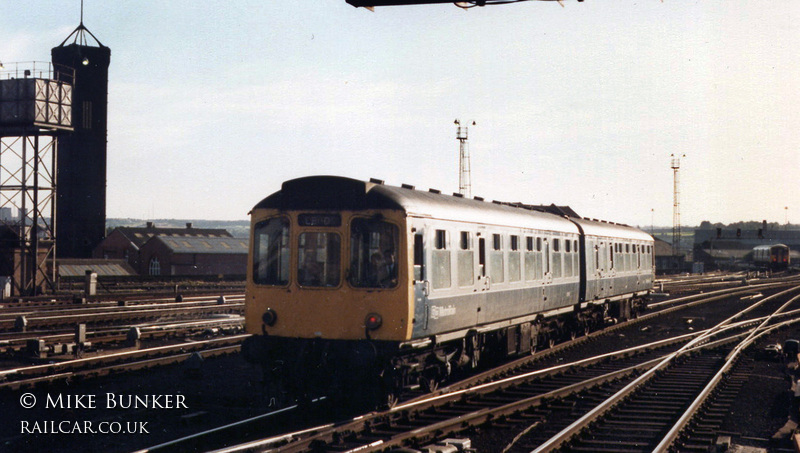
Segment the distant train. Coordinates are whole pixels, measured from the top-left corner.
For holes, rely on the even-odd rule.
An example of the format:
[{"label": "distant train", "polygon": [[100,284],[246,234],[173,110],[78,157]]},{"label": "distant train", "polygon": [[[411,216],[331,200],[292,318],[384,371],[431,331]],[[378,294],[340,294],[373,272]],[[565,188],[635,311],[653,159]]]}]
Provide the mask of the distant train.
[{"label": "distant train", "polygon": [[644,305],[654,282],[653,238],[643,231],[624,225],[540,212],[527,205],[483,201],[434,191],[416,191],[412,186],[392,187],[374,179],[369,182],[333,176],[312,176],[284,182],[281,189],[260,202],[251,211],[251,241],[246,293],[246,330],[253,335],[242,347],[247,360],[263,365],[271,393],[293,395],[352,394],[355,388],[374,395],[382,403],[392,404],[404,390],[422,387],[430,391],[456,370],[474,368],[486,360],[524,354],[599,327],[609,318],[632,318]]},{"label": "distant train", "polygon": [[791,263],[790,254],[790,250],[788,246],[783,244],[775,244],[773,245],[762,245],[754,247],[753,252],[753,262],[756,266],[768,268],[772,270],[783,270],[788,268]]}]

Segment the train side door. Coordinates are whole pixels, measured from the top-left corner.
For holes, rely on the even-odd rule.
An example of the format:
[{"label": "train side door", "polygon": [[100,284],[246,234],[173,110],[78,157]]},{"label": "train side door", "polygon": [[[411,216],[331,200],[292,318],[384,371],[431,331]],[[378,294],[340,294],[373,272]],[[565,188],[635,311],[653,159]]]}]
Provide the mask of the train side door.
[{"label": "train side door", "polygon": [[551,287],[553,280],[552,266],[553,264],[549,238],[544,238],[542,246],[543,274],[543,290],[542,297],[545,304],[550,298],[552,292]]},{"label": "train side door", "polygon": [[414,319],[421,323],[421,327],[415,327],[415,330],[420,329],[425,332],[428,329],[429,305],[428,297],[430,290],[430,284],[427,276],[427,272],[425,262],[425,250],[424,229],[417,229],[413,235],[413,283],[414,305]]},{"label": "train side door", "polygon": [[480,237],[478,241],[478,245],[479,271],[478,278],[480,282],[478,286],[480,287],[481,291],[486,291],[491,289],[491,285],[490,278],[487,274],[487,264],[486,245],[486,241],[484,237]]}]

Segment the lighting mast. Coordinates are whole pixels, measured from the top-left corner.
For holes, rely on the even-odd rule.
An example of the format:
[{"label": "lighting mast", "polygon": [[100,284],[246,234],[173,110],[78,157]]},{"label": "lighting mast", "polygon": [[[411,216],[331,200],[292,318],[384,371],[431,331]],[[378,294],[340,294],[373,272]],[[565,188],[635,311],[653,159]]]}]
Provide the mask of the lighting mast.
[{"label": "lighting mast", "polygon": [[[456,119],[454,123],[457,127],[457,138],[459,141],[460,148],[459,159],[459,193],[468,198],[471,198],[471,170],[468,143],[468,126],[461,126],[460,120]],[[472,125],[475,126],[476,122],[472,120]]]},{"label": "lighting mast", "polygon": [[673,171],[674,182],[673,223],[673,253],[677,256],[680,250],[681,231],[679,193],[679,179],[680,157],[685,157],[685,154],[678,156],[671,154],[671,167]]}]

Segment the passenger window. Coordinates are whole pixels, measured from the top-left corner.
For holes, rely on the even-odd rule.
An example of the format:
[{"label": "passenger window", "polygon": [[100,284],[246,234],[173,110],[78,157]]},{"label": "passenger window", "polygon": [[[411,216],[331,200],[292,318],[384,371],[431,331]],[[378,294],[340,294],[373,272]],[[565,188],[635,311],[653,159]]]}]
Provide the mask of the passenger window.
[{"label": "passenger window", "polygon": [[557,238],[554,238],[552,248],[552,274],[554,278],[559,278],[563,276],[563,262],[561,250],[561,240]]},{"label": "passenger window", "polygon": [[469,232],[460,232],[460,249],[457,254],[458,266],[458,285],[462,287],[474,285],[474,254],[471,248],[471,238]]},{"label": "passenger window", "polygon": [[534,238],[532,237],[526,237],[526,251],[529,252],[533,251],[534,249]]},{"label": "passenger window", "polygon": [[538,237],[536,239],[536,251],[541,252],[542,250],[542,238]]},{"label": "passenger window", "polygon": [[510,250],[508,254],[508,265],[509,281],[513,282],[521,280],[521,267],[519,247],[519,236],[513,235],[510,238]]},{"label": "passenger window", "polygon": [[567,253],[571,253],[571,241],[567,240],[566,242],[565,240],[565,252]]},{"label": "passenger window", "polygon": [[471,248],[470,245],[470,236],[469,232],[463,232],[463,230],[460,234],[460,249],[463,250],[468,250]]},{"label": "passenger window", "polygon": [[435,249],[439,250],[443,250],[447,248],[447,240],[446,242],[447,236],[445,230],[435,230]]},{"label": "passenger window", "polygon": [[488,272],[492,282],[496,282],[499,283],[504,281],[504,254],[502,250],[502,236],[499,234],[493,234],[493,247],[489,257],[489,267]]},{"label": "passenger window", "polygon": [[432,254],[432,265],[431,283],[434,289],[450,288],[451,284],[451,254],[448,249],[447,230],[435,230],[435,249]]}]

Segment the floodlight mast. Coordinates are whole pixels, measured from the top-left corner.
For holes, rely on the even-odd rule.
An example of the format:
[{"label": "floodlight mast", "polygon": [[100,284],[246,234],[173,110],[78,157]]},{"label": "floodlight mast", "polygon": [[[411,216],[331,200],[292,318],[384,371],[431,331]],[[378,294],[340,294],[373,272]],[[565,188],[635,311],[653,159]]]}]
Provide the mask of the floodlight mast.
[{"label": "floodlight mast", "polygon": [[[469,150],[467,142],[468,138],[468,126],[462,126],[460,120],[456,119],[454,123],[457,127],[457,139],[459,142],[459,193],[468,198],[471,198],[471,168],[470,163]],[[474,127],[477,123],[473,121],[471,123]]]}]

